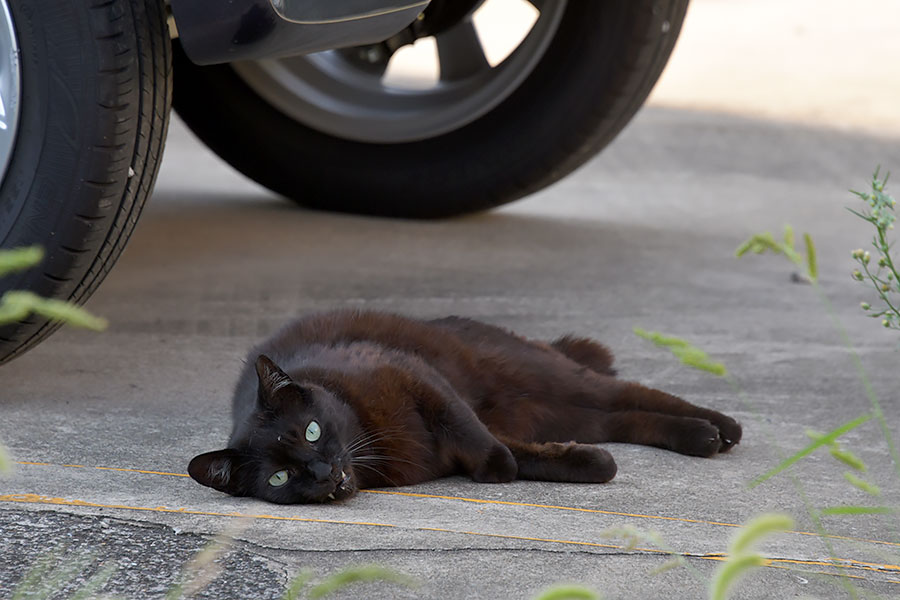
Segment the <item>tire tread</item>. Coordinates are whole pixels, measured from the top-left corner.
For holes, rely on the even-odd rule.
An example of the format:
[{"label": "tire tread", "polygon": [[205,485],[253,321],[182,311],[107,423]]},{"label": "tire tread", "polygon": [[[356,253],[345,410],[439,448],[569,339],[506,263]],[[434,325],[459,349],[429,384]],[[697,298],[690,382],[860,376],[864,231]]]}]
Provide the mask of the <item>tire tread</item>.
[{"label": "tire tread", "polygon": [[[45,296],[65,298],[78,304],[83,304],[97,288],[122,252],[135,227],[140,213],[152,190],[158,171],[166,136],[171,95],[171,49],[165,24],[165,7],[156,0],[105,0],[90,3],[90,24],[95,31],[94,39],[101,55],[98,91],[105,90],[112,102],[99,98],[95,104],[101,124],[85,155],[91,159],[84,169],[81,194],[68,203],[70,227],[83,226],[82,243],[60,242],[42,237],[47,256],[39,271],[17,282]],[[0,329],[0,364],[24,353],[59,328],[60,323],[30,318]],[[32,230],[45,231],[48,224],[39,217],[29,224]],[[96,253],[92,261],[83,260],[91,252]]]}]

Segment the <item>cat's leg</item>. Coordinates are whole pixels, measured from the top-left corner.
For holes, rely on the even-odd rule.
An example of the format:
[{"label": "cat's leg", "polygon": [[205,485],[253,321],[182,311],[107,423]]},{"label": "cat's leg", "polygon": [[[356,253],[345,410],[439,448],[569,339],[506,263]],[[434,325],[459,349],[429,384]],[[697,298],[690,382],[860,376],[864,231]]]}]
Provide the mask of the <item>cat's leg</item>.
[{"label": "cat's leg", "polygon": [[654,412],[632,411],[607,413],[598,419],[595,430],[598,437],[595,441],[632,443],[658,447],[693,456],[710,457],[721,451],[724,445],[721,429],[708,420],[701,418],[671,415]]},{"label": "cat's leg", "polygon": [[477,482],[490,483],[508,482],[516,478],[518,470],[517,462],[508,448],[495,437],[480,420],[468,404],[457,398],[449,399],[443,398],[435,402],[426,402],[420,405],[420,409],[429,429],[435,437],[441,462],[454,465]]},{"label": "cat's leg", "polygon": [[568,358],[603,375],[615,376],[616,372],[613,366],[613,356],[611,351],[601,344],[588,338],[581,338],[568,335],[553,341],[550,345]]},{"label": "cat's leg", "polygon": [[609,399],[604,401],[604,410],[616,412],[639,411],[645,413],[659,413],[663,415],[706,421],[717,428],[721,444],[719,451],[726,452],[742,439],[742,427],[736,420],[714,410],[696,406],[676,396],[629,381],[616,393],[611,394]]},{"label": "cat's leg", "polygon": [[613,479],[618,469],[610,452],[596,446],[572,442],[564,443],[526,443],[506,438],[498,438],[510,449],[518,464],[518,478],[530,480],[584,483],[604,483]]}]

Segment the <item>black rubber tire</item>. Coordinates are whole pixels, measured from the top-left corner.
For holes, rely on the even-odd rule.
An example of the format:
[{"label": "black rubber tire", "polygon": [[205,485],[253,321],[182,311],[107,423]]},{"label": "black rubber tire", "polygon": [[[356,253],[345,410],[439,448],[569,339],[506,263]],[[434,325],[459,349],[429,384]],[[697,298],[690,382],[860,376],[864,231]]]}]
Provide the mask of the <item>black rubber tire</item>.
[{"label": "black rubber tire", "polygon": [[[101,282],[122,251],[151,192],[162,155],[171,103],[171,49],[163,0],[8,0],[18,39],[23,90],[19,128],[11,162],[0,187],[0,248],[41,245],[47,254],[41,266],[0,279],[0,294],[11,289],[29,290],[46,297],[60,298],[83,304]],[[0,364],[24,352],[54,331],[59,324],[33,317],[0,328]]]},{"label": "black rubber tire", "polygon": [[554,40],[538,65],[518,89],[492,111],[463,128],[424,141],[396,144],[367,144],[334,137],[297,122],[265,102],[227,65],[199,67],[191,63],[177,45],[174,51],[175,109],[197,136],[223,159],[253,180],[309,208],[385,216],[423,218],[450,216],[490,208],[528,195],[567,175],[606,146],[637,112],[660,75],[673,48],[687,8],[688,0],[570,0]]}]

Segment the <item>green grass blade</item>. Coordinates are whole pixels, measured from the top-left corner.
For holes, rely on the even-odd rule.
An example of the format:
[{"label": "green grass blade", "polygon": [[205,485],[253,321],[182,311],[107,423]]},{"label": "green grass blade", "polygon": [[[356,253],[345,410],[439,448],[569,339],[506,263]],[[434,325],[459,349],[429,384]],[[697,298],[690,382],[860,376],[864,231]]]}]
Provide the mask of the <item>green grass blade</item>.
[{"label": "green grass blade", "polygon": [[33,308],[34,312],[50,319],[61,321],[70,326],[88,329],[95,331],[104,331],[108,326],[107,320],[93,315],[82,308],[63,301],[51,299],[42,299],[40,303],[36,304]]},{"label": "green grass blade", "polygon": [[9,295],[13,292],[6,292],[0,299],[0,325],[10,323],[14,323],[27,317],[31,313],[28,305],[23,304],[14,300],[10,302]]},{"label": "green grass blade", "polygon": [[782,253],[785,247],[777,243],[770,232],[765,232],[760,234],[756,234],[738,246],[735,252],[735,256],[739,258],[746,254],[749,251],[760,254],[767,250],[769,250],[777,254]]},{"label": "green grass blade", "polygon": [[685,565],[686,562],[683,556],[673,556],[660,566],[655,568],[648,573],[651,575],[655,575],[663,573]]},{"label": "green grass blade", "polygon": [[811,429],[807,429],[806,428],[805,433],[811,440],[817,440],[823,437],[824,434],[818,431]]},{"label": "green grass blade", "polygon": [[571,586],[561,585],[549,589],[541,593],[535,600],[600,600],[600,596],[588,589],[580,586]]},{"label": "green grass blade", "polygon": [[115,564],[110,564],[103,568],[89,579],[71,598],[71,600],[88,600],[96,597],[96,591],[103,587],[114,573],[117,568]]},{"label": "green grass blade", "polygon": [[8,316],[3,312],[8,308],[12,315],[26,315],[32,312],[53,320],[61,321],[69,325],[99,331],[104,330],[108,325],[106,320],[93,315],[82,308],[60,300],[42,298],[33,293],[25,291],[11,291],[4,294],[0,302],[0,317],[5,323]]},{"label": "green grass blade", "polygon": [[774,240],[774,236],[769,232],[765,232],[754,237],[759,247],[759,253],[761,253],[767,249],[777,254],[784,252],[784,247]]},{"label": "green grass blade", "polygon": [[844,476],[848,481],[850,483],[859,489],[873,496],[879,496],[881,492],[878,487],[861,479],[850,472],[845,472]]},{"label": "green grass blade", "polygon": [[755,243],[753,238],[750,238],[742,243],[736,248],[735,252],[735,256],[739,258],[744,255],[755,247]]},{"label": "green grass blade", "polygon": [[867,472],[867,467],[864,462],[848,450],[845,450],[834,444],[829,450],[831,454],[834,458],[856,470],[863,472]]},{"label": "green grass blade", "polygon": [[816,250],[812,238],[808,233],[804,233],[804,239],[806,250],[806,254],[808,275],[812,281],[817,281],[818,277]]},{"label": "green grass blade", "polygon": [[752,545],[763,537],[772,533],[779,532],[791,529],[795,525],[793,520],[789,515],[774,513],[767,513],[751,519],[735,536],[730,545],[729,553],[733,555],[737,555],[749,550]]},{"label": "green grass blade", "polygon": [[53,550],[38,558],[33,565],[16,586],[11,600],[23,600],[27,598],[39,598],[36,592],[38,591],[37,587],[53,569],[59,557],[59,551]]},{"label": "green grass blade", "polygon": [[795,247],[795,238],[793,229],[788,223],[784,229],[784,245],[789,248],[794,249]]},{"label": "green grass blade", "polygon": [[823,435],[801,450],[783,461],[778,465],[769,471],[753,480],[749,486],[751,489],[771,478],[806,456],[821,446],[829,445],[841,436],[870,420],[874,415],[867,413],[846,423]]},{"label": "green grass blade", "polygon": [[375,565],[352,567],[339,572],[329,577],[324,581],[310,590],[310,598],[317,599],[325,596],[354,583],[361,582],[383,581],[411,587],[416,584],[415,580],[405,575],[389,569]]},{"label": "green grass blade", "polygon": [[765,565],[765,560],[760,554],[751,554],[729,558],[717,571],[711,583],[710,590],[710,600],[727,600],[728,589],[733,585],[742,574],[754,568]]},{"label": "green grass blade", "polygon": [[856,506],[839,506],[823,508],[819,512],[823,515],[851,515],[874,514],[889,514],[897,512],[897,508],[893,507],[880,506],[876,507]]},{"label": "green grass blade", "polygon": [[[40,568],[39,573],[33,577],[29,574],[17,587],[13,599],[23,599],[34,600],[44,598],[48,599],[54,597],[84,571],[93,560],[93,555],[72,556],[67,554],[61,561],[57,561],[56,555],[51,553],[51,560]],[[52,568],[48,574],[45,569],[46,564],[50,564]]]},{"label": "green grass blade", "polygon": [[706,352],[684,340],[680,338],[664,335],[658,332],[650,332],[638,327],[634,327],[633,332],[640,337],[652,342],[657,346],[667,349],[685,365],[721,376],[728,375],[724,364],[713,361]]},{"label": "green grass blade", "polygon": [[312,571],[307,570],[303,570],[291,581],[282,596],[281,600],[296,600],[302,590],[313,577]]},{"label": "green grass blade", "polygon": [[44,252],[42,248],[38,246],[33,246],[7,250],[0,250],[0,277],[12,272],[25,270],[35,266],[43,260]]},{"label": "green grass blade", "polygon": [[711,373],[720,377],[727,375],[727,370],[724,364],[713,361],[709,357],[704,351],[692,347],[690,348],[672,349],[673,354],[680,359],[682,363],[693,368]]},{"label": "green grass blade", "polygon": [[845,209],[854,215],[864,220],[870,220],[870,217],[867,216],[859,212],[848,207],[845,207]]},{"label": "green grass blade", "polygon": [[221,567],[216,561],[227,554],[230,550],[233,540],[231,534],[239,530],[243,523],[239,521],[209,541],[183,566],[176,582],[169,590],[165,596],[165,600],[177,600],[181,598],[191,598],[204,589],[220,575]]},{"label": "green grass blade", "polygon": [[689,342],[680,338],[668,336],[666,336],[657,332],[650,332],[634,326],[633,332],[640,337],[641,337],[650,341],[656,345],[668,349],[690,346]]},{"label": "green grass blade", "polygon": [[12,470],[13,464],[5,447],[0,443],[0,475],[9,474]]}]

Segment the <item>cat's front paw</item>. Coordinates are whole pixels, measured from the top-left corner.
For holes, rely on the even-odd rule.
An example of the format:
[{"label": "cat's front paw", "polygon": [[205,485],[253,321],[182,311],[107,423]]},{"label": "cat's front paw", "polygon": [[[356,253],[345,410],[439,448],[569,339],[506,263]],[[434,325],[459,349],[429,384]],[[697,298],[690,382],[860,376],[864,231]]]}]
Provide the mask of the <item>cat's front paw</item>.
[{"label": "cat's front paw", "polygon": [[472,479],[477,482],[484,483],[500,483],[512,481],[516,478],[518,471],[518,466],[515,459],[509,449],[504,444],[496,444],[489,452],[485,460],[471,475]]}]

